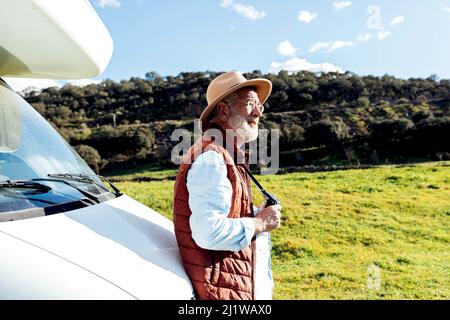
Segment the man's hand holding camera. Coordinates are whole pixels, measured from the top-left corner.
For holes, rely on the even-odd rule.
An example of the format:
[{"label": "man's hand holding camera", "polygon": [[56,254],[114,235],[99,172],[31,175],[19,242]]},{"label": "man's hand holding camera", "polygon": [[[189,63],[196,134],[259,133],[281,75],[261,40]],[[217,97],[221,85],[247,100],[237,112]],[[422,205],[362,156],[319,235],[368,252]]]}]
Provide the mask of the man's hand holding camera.
[{"label": "man's hand holding camera", "polygon": [[255,225],[255,235],[256,235],[262,232],[269,232],[279,227],[281,220],[281,211],[282,207],[278,204],[270,206],[261,209],[255,217],[254,219]]}]

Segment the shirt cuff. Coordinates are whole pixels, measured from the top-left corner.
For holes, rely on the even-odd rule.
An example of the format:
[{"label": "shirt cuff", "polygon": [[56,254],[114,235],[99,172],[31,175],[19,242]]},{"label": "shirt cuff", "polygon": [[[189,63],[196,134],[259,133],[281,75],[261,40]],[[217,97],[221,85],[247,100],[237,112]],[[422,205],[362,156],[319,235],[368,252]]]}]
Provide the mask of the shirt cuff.
[{"label": "shirt cuff", "polygon": [[255,225],[253,219],[254,218],[242,218],[240,219],[244,227],[245,231],[245,237],[240,241],[240,245],[242,249],[250,245],[255,232]]}]

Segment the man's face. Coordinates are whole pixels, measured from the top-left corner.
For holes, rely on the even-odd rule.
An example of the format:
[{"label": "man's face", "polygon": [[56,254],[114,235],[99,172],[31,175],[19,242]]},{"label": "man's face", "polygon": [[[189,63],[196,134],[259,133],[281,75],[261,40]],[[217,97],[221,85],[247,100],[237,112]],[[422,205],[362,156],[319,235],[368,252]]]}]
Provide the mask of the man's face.
[{"label": "man's face", "polygon": [[261,117],[263,109],[256,92],[250,89],[248,89],[241,92],[231,108],[231,114],[228,120],[228,123],[245,142],[249,142],[257,139],[258,135],[258,128],[259,118]]}]

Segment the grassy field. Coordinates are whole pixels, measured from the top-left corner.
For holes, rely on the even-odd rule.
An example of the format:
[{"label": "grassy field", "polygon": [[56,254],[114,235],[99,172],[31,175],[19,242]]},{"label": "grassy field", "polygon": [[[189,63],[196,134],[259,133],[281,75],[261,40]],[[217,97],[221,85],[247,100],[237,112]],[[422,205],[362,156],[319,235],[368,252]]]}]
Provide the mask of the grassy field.
[{"label": "grassy field", "polygon": [[[275,282],[274,299],[450,299],[450,161],[403,166],[382,166],[372,169],[309,173],[293,173],[282,175],[260,176],[260,182],[282,201],[282,227],[272,233],[272,265]],[[117,172],[109,176],[122,181],[117,183],[123,192],[151,207],[171,219],[172,213],[173,180],[144,182],[131,182],[125,180],[139,176],[162,178],[173,176],[177,170],[161,170],[150,166],[133,172]],[[263,201],[258,191],[254,189],[256,205]]]}]

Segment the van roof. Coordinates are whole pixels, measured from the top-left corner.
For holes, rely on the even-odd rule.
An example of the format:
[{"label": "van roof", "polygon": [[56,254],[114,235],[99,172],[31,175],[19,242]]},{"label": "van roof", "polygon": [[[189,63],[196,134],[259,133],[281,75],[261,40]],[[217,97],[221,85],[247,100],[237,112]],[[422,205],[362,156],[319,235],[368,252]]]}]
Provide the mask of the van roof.
[{"label": "van roof", "polygon": [[0,0],[0,76],[57,79],[79,79],[95,77],[103,72],[110,60],[113,49],[113,41],[107,29],[91,5],[88,0]]}]

